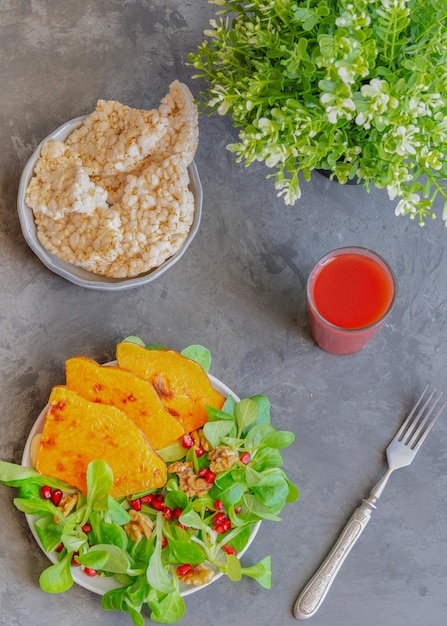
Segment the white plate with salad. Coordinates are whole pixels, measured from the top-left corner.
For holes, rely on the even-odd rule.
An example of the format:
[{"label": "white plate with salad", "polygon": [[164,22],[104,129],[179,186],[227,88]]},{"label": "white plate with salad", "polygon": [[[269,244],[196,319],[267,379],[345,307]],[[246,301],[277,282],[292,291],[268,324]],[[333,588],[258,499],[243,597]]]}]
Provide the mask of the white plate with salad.
[{"label": "white plate with salad", "polygon": [[[143,624],[142,611],[149,609],[151,620],[174,623],[183,617],[185,610],[183,597],[204,588],[224,575],[236,582],[246,576],[254,579],[264,588],[271,587],[271,564],[269,555],[252,565],[242,565],[241,559],[253,542],[262,521],[281,521],[279,514],[286,503],[294,503],[299,492],[282,469],[283,460],[279,450],[288,447],[294,440],[294,433],[278,430],[271,424],[269,399],[263,394],[240,399],[223,383],[208,373],[210,354],[199,345],[182,350],[182,355],[201,363],[199,356],[209,363],[204,369],[212,385],[225,399],[220,409],[207,406],[207,420],[201,430],[209,447],[199,453],[200,445],[185,446],[182,438],[158,452],[167,465],[167,481],[162,488],[119,498],[110,497],[114,473],[104,460],[91,460],[87,468],[87,489],[85,494],[57,479],[41,474],[34,469],[38,436],[43,430],[47,413],[46,406],[38,416],[27,438],[21,465],[0,461],[0,483],[19,489],[14,505],[24,513],[34,538],[51,563],[40,575],[39,583],[43,592],[58,593],[69,590],[74,583],[99,595],[104,609],[128,612],[136,626]],[[189,465],[194,479],[213,473],[210,486],[188,494],[173,464]],[[152,525],[148,533],[135,538],[126,526],[135,519],[135,510]],[[54,491],[68,500],[74,495],[75,503],[67,512],[60,500],[53,502]],[[232,461],[218,468],[212,465],[216,453],[220,462],[226,455]],[[144,346],[154,350],[162,347]]]},{"label": "white plate with salad", "polygon": [[[87,575],[79,568],[73,565],[71,572],[74,580],[77,584],[86,589],[100,595],[104,595],[108,591],[122,586],[114,577],[97,577],[91,578]],[[38,434],[42,432],[48,407],[45,407],[39,415],[34,424],[28,436],[22,456],[22,465],[28,468],[32,468],[32,445],[33,441]],[[35,528],[36,515],[25,514],[26,519],[32,534],[39,546],[53,564],[59,562],[59,554],[55,551],[47,552],[43,547]],[[230,388],[213,376],[209,374],[208,375],[214,388],[227,398],[231,395],[237,403],[240,399]],[[181,584],[181,594],[183,597],[200,590],[211,584],[222,577],[223,573],[217,570],[213,578],[210,582],[197,587],[193,587]],[[246,545],[238,554],[240,558],[248,549],[252,543],[259,529],[261,522],[259,521],[253,525],[249,539]],[[116,362],[112,362],[107,365],[116,365]]]}]

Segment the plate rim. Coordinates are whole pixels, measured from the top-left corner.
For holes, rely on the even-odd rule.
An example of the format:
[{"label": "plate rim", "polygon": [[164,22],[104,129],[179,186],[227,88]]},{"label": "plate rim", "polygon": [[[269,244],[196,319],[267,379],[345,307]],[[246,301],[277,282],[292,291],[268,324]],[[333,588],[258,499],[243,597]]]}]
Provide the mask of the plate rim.
[{"label": "plate rim", "polygon": [[[193,222],[186,238],[180,249],[159,266],[143,274],[133,278],[114,279],[100,276],[61,259],[52,254],[39,242],[32,209],[25,202],[26,190],[33,175],[35,165],[45,142],[55,139],[64,141],[72,131],[79,127],[89,115],[81,115],[63,123],[45,137],[34,150],[22,170],[19,182],[17,197],[17,210],[22,233],[27,244],[33,252],[48,269],[57,275],[78,286],[90,289],[109,291],[120,291],[138,287],[153,281],[158,278],[182,257],[197,234],[201,222],[203,198],[203,190],[195,160],[189,165],[188,170],[190,180],[189,187],[194,196],[195,205]],[[75,268],[80,275],[76,275],[71,268]]]},{"label": "plate rim", "polygon": [[[78,567],[72,566],[71,571],[74,582],[83,588],[96,594],[101,596],[111,589],[122,587],[114,577],[95,578],[91,578],[84,574]],[[44,422],[48,405],[47,403],[34,422],[27,437],[21,459],[21,465],[25,467],[33,468],[30,457],[31,444],[34,436],[40,432]],[[25,517],[29,528],[37,544],[41,550],[52,563],[55,564],[59,561],[56,551],[47,552],[43,547],[34,526],[34,521],[40,516],[25,513]],[[240,399],[227,385],[208,372],[207,375],[215,389],[220,392],[226,397],[232,396],[237,403]],[[181,585],[181,596],[185,597],[201,590],[212,584],[222,577],[223,573],[215,570],[215,574],[212,580],[198,587]],[[242,557],[252,544],[259,530],[261,523],[261,519],[252,526],[249,539],[244,547],[238,554],[238,558]],[[111,366],[116,365],[117,361],[111,361],[103,365]],[[102,586],[95,585],[95,582],[101,582]]]}]

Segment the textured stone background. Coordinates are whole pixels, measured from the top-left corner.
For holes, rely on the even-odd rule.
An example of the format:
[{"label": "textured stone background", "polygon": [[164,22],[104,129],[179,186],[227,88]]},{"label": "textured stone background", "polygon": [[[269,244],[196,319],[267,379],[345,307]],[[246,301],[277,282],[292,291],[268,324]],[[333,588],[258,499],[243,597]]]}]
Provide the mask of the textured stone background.
[{"label": "textured stone background", "polygon": [[[405,413],[428,380],[447,391],[446,310],[446,229],[439,218],[422,228],[404,218],[397,218],[386,194],[376,191],[367,195],[363,188],[338,186],[317,174],[303,186],[303,197],[295,207],[285,207],[275,194],[264,165],[243,168],[224,147],[237,136],[228,118],[200,116],[201,139],[196,159],[204,191],[203,220],[197,237],[179,264],[149,286],[115,294],[80,289],[48,271],[27,247],[20,230],[15,204],[20,172],[38,142],[62,122],[92,110],[98,98],[115,99],[135,107],[155,108],[172,80],[179,78],[198,94],[201,83],[192,80],[193,70],[185,65],[187,53],[196,47],[215,10],[204,0],[46,0],[3,0],[0,4],[0,398],[0,459],[18,462],[29,431],[53,385],[64,381],[64,359],[80,353],[101,361],[113,358],[115,343],[130,333],[180,349],[194,342],[206,345],[213,354],[212,372],[242,396],[263,392],[270,397],[276,426],[296,432],[296,443],[284,452],[285,469],[301,490],[300,502],[284,510],[282,523],[265,523],[243,561],[248,564],[273,554],[273,588],[268,593],[248,578],[237,585],[223,579],[186,600],[185,626],[272,626],[296,624],[291,611],[297,593],[316,568],[359,500],[366,495],[383,468],[383,451]],[[417,626],[438,626],[445,622],[447,577],[447,415],[410,469],[394,475],[365,534],[349,558],[321,610],[312,620],[313,626]],[[350,357],[334,357],[318,349],[308,335],[303,286],[314,262],[326,252],[341,245],[363,245],[375,249],[391,263],[398,281],[398,299],[389,321],[365,351]],[[0,625],[6,626],[130,625],[127,616],[103,612],[98,596],[77,586],[62,596],[45,596],[38,587],[38,576],[48,562],[33,540],[23,516],[12,506],[12,490],[0,486]]]}]

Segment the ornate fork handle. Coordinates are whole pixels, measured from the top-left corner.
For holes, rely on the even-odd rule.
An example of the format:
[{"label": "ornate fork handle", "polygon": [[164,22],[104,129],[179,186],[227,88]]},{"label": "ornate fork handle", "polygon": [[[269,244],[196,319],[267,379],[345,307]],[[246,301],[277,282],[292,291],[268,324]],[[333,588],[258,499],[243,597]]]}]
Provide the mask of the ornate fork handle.
[{"label": "ornate fork handle", "polygon": [[376,508],[372,502],[377,498],[368,498],[355,510],[343,529],[331,550],[319,568],[301,592],[296,601],[294,608],[294,615],[299,621],[312,617],[316,612],[322,603],[334,580],[336,575],[347,556],[359,538],[370,519],[372,511]]}]

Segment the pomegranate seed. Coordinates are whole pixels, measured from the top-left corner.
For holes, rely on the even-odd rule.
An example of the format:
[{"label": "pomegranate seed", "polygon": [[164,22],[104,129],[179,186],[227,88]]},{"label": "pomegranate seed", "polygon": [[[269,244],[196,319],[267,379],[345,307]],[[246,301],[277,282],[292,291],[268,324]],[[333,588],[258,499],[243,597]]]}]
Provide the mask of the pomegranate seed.
[{"label": "pomegranate seed", "polygon": [[216,474],[210,470],[209,470],[206,476],[205,477],[206,482],[210,484],[212,484],[215,482],[216,478]]},{"label": "pomegranate seed", "polygon": [[146,495],[141,497],[140,499],[142,504],[151,504],[154,496],[152,495],[154,494],[148,494]]},{"label": "pomegranate seed", "polygon": [[222,501],[218,499],[216,499],[214,503],[214,507],[216,511],[224,511],[224,505]]},{"label": "pomegranate seed", "polygon": [[184,523],[178,522],[178,524],[177,525],[184,530],[188,530],[188,527],[183,524]]},{"label": "pomegranate seed", "polygon": [[53,489],[51,493],[51,500],[54,505],[57,506],[60,502],[63,496],[63,494],[61,490],[59,489]]},{"label": "pomegranate seed", "polygon": [[200,446],[196,446],[195,451],[196,456],[199,457],[203,456],[203,455],[205,452],[205,450]]},{"label": "pomegranate seed", "polygon": [[173,511],[170,507],[166,506],[164,506],[162,510],[163,514],[163,515],[167,521],[172,520],[174,516],[174,512]]},{"label": "pomegranate seed", "polygon": [[165,536],[163,534],[162,539],[162,540],[161,544],[162,548],[166,547],[166,546],[168,542]]},{"label": "pomegranate seed", "polygon": [[96,576],[97,574],[97,570],[92,568],[86,567],[84,569],[84,573],[89,576],[92,577]]},{"label": "pomegranate seed", "polygon": [[243,452],[240,456],[240,462],[246,465],[250,462],[251,458],[251,456],[249,452]]},{"label": "pomegranate seed", "polygon": [[188,449],[193,447],[194,445],[194,440],[190,434],[184,434],[182,438],[182,445],[183,447]]},{"label": "pomegranate seed", "polygon": [[242,509],[242,505],[238,505],[240,506],[235,507],[234,511],[237,515],[238,514],[240,513]]},{"label": "pomegranate seed", "polygon": [[183,513],[183,509],[179,507],[178,506],[175,510],[174,508],[173,514],[174,518],[178,519],[182,514]]},{"label": "pomegranate seed", "polygon": [[84,533],[88,533],[91,532],[92,528],[92,526],[88,523],[87,523],[82,526],[82,530]]},{"label": "pomegranate seed", "polygon": [[153,497],[151,505],[157,510],[161,511],[164,507],[164,498],[162,494],[155,494]]},{"label": "pomegranate seed", "polygon": [[80,563],[76,560],[75,556],[76,558],[77,553],[76,553],[72,556],[71,563],[72,565],[76,566],[80,566]]},{"label": "pomegranate seed", "polygon": [[222,535],[227,532],[227,530],[223,524],[218,525],[220,526],[215,526],[213,527],[215,532],[219,535]]},{"label": "pomegranate seed", "polygon": [[198,476],[204,478],[206,482],[210,483],[210,484],[214,483],[216,476],[217,475],[208,468],[199,469]]},{"label": "pomegranate seed", "polygon": [[50,500],[52,495],[52,488],[46,485],[40,488],[40,494],[43,499]]},{"label": "pomegranate seed", "polygon": [[64,546],[64,545],[65,544],[61,543],[55,548],[57,549],[55,549],[57,553],[59,553],[63,550]]},{"label": "pomegranate seed", "polygon": [[216,513],[213,519],[213,526],[218,526],[224,522],[228,519],[225,513],[221,512],[217,512],[219,513]]},{"label": "pomegranate seed", "polygon": [[184,564],[179,566],[178,566],[176,570],[178,576],[184,576],[191,572],[192,568],[192,566],[188,564]]},{"label": "pomegranate seed", "polygon": [[218,525],[214,527],[215,532],[219,534],[223,534],[232,528],[230,520],[227,519],[227,520]]},{"label": "pomegranate seed", "polygon": [[222,547],[225,552],[230,555],[236,555],[237,553],[237,551],[231,546],[227,544],[226,544],[222,546]]},{"label": "pomegranate seed", "polygon": [[140,497],[136,499],[130,501],[131,508],[132,507],[135,511],[141,511],[141,506],[142,506]]}]

